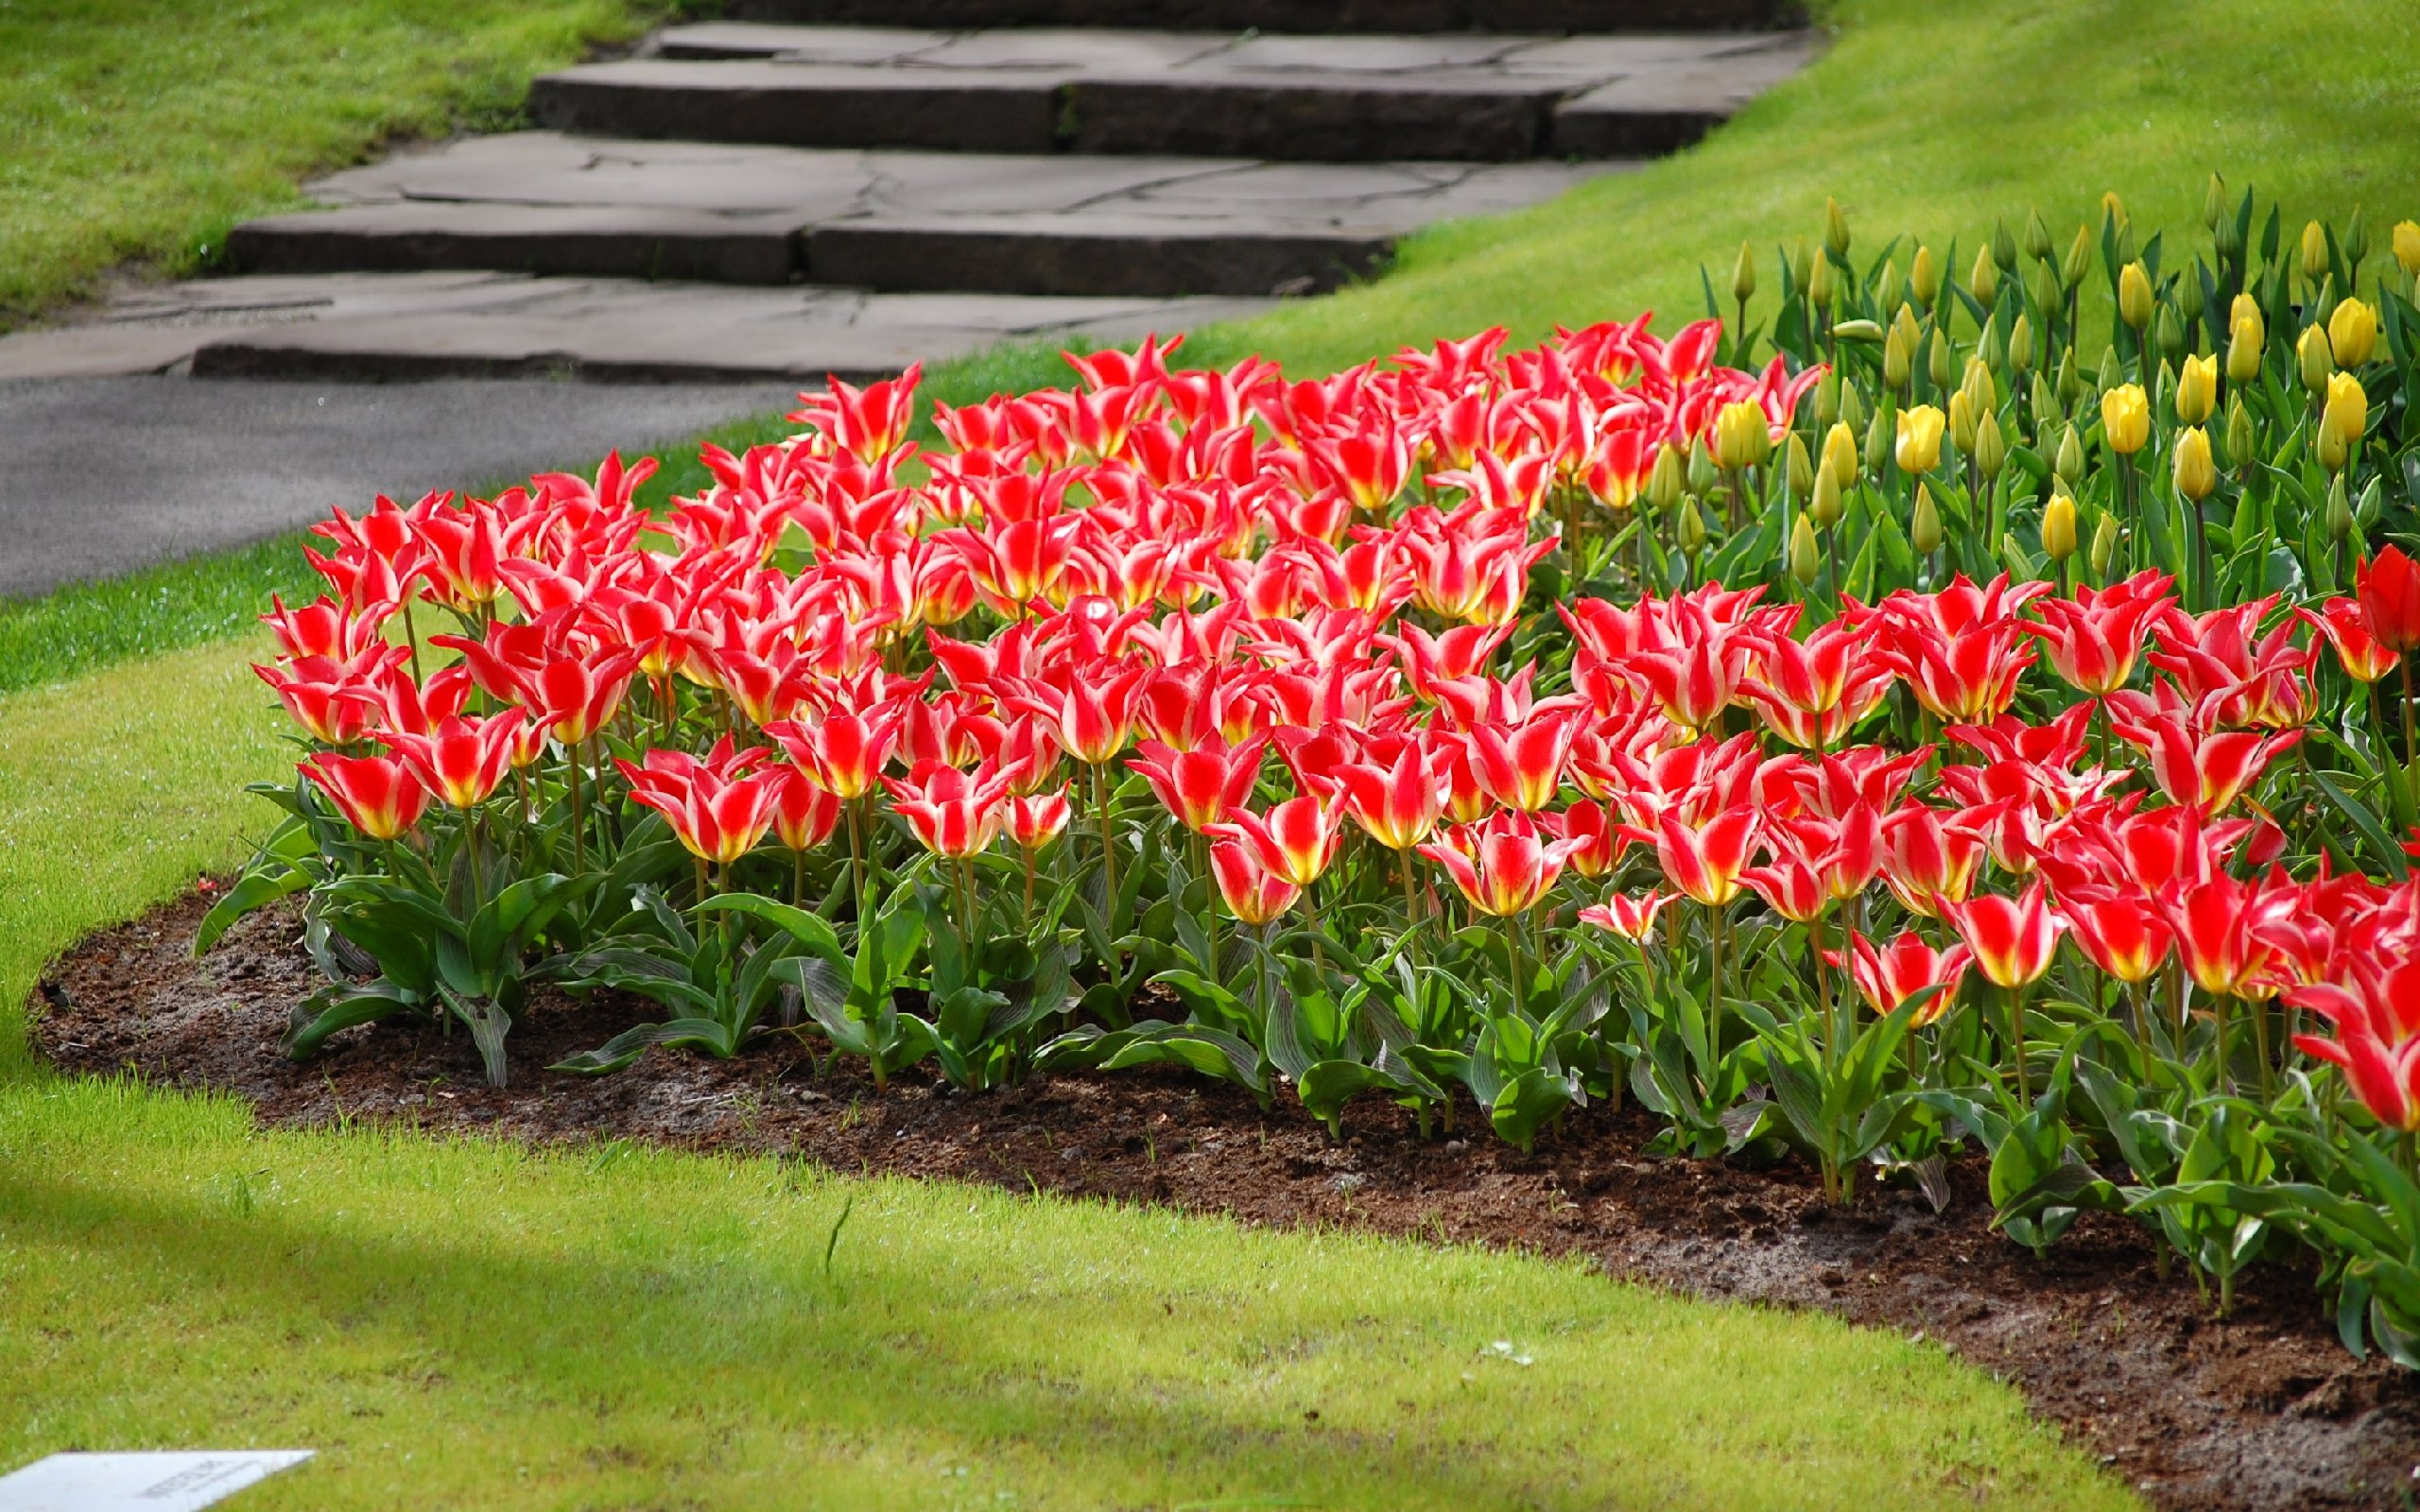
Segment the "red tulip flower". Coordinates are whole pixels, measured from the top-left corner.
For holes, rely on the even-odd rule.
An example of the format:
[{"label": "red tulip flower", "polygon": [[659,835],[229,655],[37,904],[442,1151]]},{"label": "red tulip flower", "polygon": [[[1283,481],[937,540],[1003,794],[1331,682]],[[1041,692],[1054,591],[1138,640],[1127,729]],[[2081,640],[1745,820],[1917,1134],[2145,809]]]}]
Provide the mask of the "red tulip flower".
[{"label": "red tulip flower", "polygon": [[433,795],[456,809],[472,810],[491,796],[520,753],[522,737],[530,730],[525,713],[517,709],[481,718],[452,717],[442,721],[431,734],[388,731],[377,736]]},{"label": "red tulip flower", "polygon": [[1579,841],[1544,839],[1546,833],[1530,815],[1515,811],[1500,811],[1480,823],[1447,832],[1443,841],[1419,846],[1419,852],[1441,865],[1474,909],[1497,918],[1519,915],[1535,906],[1554,885]]},{"label": "red tulip flower", "polygon": [[1232,748],[1214,735],[1194,748],[1179,751],[1156,740],[1143,740],[1127,765],[1143,775],[1173,816],[1192,832],[1205,833],[1248,800],[1257,778],[1268,736],[1257,735]]},{"label": "red tulip flower", "polygon": [[1255,927],[1266,925],[1290,908],[1300,896],[1301,888],[1263,866],[1257,848],[1236,839],[1219,839],[1210,849],[1210,867],[1225,902],[1239,922]]},{"label": "red tulip flower", "polygon": [[349,757],[324,752],[314,755],[300,765],[354,828],[373,840],[391,841],[412,828],[425,809],[429,792],[405,765],[396,759],[381,757]]},{"label": "red tulip flower", "polygon": [[384,607],[373,612],[354,613],[326,594],[302,607],[288,610],[280,595],[272,594],[272,610],[260,618],[271,627],[285,657],[297,660],[316,657],[347,662],[372,649],[384,649],[380,629],[387,614]]},{"label": "red tulip flower", "polygon": [[2335,1036],[2297,1035],[2293,1042],[2308,1054],[2339,1066],[2362,1104],[2386,1126],[2409,1133],[2420,1128],[2420,963],[2405,962],[2391,966],[2365,960],[2355,965],[2351,987],[2329,983],[2299,987],[2286,995],[2288,1004],[2315,1012],[2332,1024]]},{"label": "red tulip flower", "polygon": [[2220,874],[2182,888],[2166,902],[2179,957],[2197,986],[2213,995],[2258,1002],[2275,996],[2282,983],[2277,979],[2278,951],[2263,936],[2264,885]]},{"label": "red tulip flower", "polygon": [[1341,833],[1342,815],[1322,804],[1317,798],[1305,796],[1274,804],[1264,816],[1238,806],[1231,811],[1227,822],[1211,825],[1205,833],[1219,838],[1245,843],[1253,849],[1262,868],[1297,886],[1307,886],[1320,877],[1334,859]]},{"label": "red tulip flower", "polygon": [[1032,796],[1013,796],[1009,799],[1004,830],[1011,840],[1028,854],[1039,851],[1066,829],[1072,815],[1067,792],[1063,789],[1050,794]]},{"label": "red tulip flower", "polygon": [[551,661],[525,682],[524,704],[545,733],[568,747],[577,747],[612,719],[619,708],[638,666],[639,655],[628,651],[608,657],[564,658]]},{"label": "red tulip flower", "polygon": [[2302,738],[2299,730],[2269,735],[2253,730],[2199,731],[2184,719],[2170,714],[2138,720],[2114,720],[2111,727],[2122,738],[2147,751],[2153,778],[2169,799],[2208,816],[2223,811],[2258,780],[2270,761]]},{"label": "red tulip flower", "polygon": [[1742,806],[1724,810],[1700,827],[1691,828],[1670,810],[1663,814],[1653,833],[1638,833],[1634,836],[1654,844],[1666,878],[1679,892],[1708,907],[1721,907],[1737,896],[1743,872],[1760,842],[1761,817],[1754,809]]},{"label": "red tulip flower", "polygon": [[971,773],[929,758],[918,764],[906,780],[884,778],[882,782],[892,798],[894,806],[924,848],[946,858],[964,859],[982,852],[998,837],[1007,819],[1007,804],[1016,772],[997,769],[989,761]]},{"label": "red tulip flower", "polygon": [[[1854,932],[1848,936],[1850,975],[1858,990],[1877,1016],[1889,1016],[1917,993],[1937,986],[1942,990],[1916,1012],[1912,1022],[1919,1026],[1936,1022],[1955,1002],[1958,988],[1971,959],[1966,945],[1955,944],[1938,951],[1914,931],[1909,929],[1882,947]],[[1835,968],[1841,964],[1841,953],[1826,950],[1824,956]]]},{"label": "red tulip flower", "polygon": [[2399,663],[2400,655],[2375,638],[2367,612],[2357,598],[2340,597],[2327,600],[2316,615],[2306,611],[2306,618],[2328,639],[2346,676],[2365,685],[2376,683]]},{"label": "red tulip flower", "polygon": [[1616,894],[1605,902],[1582,909],[1579,915],[1581,921],[1607,930],[1635,943],[1643,943],[1651,933],[1656,917],[1675,895],[1651,890],[1642,897]]},{"label": "red tulip flower", "polygon": [[1945,906],[1965,901],[1984,851],[1983,840],[1960,820],[1931,808],[1912,804],[1893,812],[1883,820],[1882,873],[1893,894],[1910,912],[1926,917],[1942,917]]},{"label": "red tulip flower", "polygon": [[1776,914],[1794,922],[1807,923],[1821,917],[1833,902],[1820,873],[1802,857],[1793,852],[1780,855],[1767,865],[1743,868],[1738,877]]},{"label": "red tulip flower", "polygon": [[2017,900],[1996,894],[1976,897],[1963,903],[1945,905],[1944,911],[1963,940],[1975,963],[1988,980],[2003,988],[2015,989],[2040,978],[2049,968],[2059,936],[2067,925],[2048,905],[2046,887],[2036,881]]},{"label": "red tulip flower", "polygon": [[725,735],[702,761],[679,750],[655,749],[648,752],[643,765],[617,759],[616,765],[631,785],[631,799],[664,815],[683,846],[702,861],[727,867],[751,851],[773,826],[786,776],[780,768],[752,769],[769,753],[760,747],[737,751]]},{"label": "red tulip flower", "polygon": [[1127,745],[1136,714],[1145,669],[1103,667],[1083,670],[1071,677],[1065,689],[1040,688],[1032,695],[1010,700],[1039,720],[1063,750],[1079,763],[1098,768],[1115,758]]},{"label": "red tulip flower", "polygon": [[1392,762],[1380,760],[1375,748],[1365,748],[1364,759],[1335,767],[1340,806],[1378,845],[1398,852],[1413,849],[1428,839],[1441,820],[1449,775],[1437,771],[1419,739],[1405,739],[1397,743]]},{"label": "red tulip flower", "polygon": [[2104,889],[2088,892],[2062,891],[2059,901],[2061,911],[2068,920],[2079,947],[2097,969],[2114,979],[2133,986],[2147,981],[2164,963],[2172,945],[2172,932],[2146,898]]},{"label": "red tulip flower", "polygon": [[781,845],[794,851],[804,851],[818,848],[833,834],[841,813],[841,800],[795,767],[778,769],[772,829]]},{"label": "red tulip flower", "polygon": [[253,664],[253,671],[272,688],[291,717],[314,739],[327,745],[344,745],[362,739],[375,719],[379,701],[376,690],[386,672],[406,659],[406,648],[381,646],[358,659],[342,662],[324,657],[301,658],[281,666]]},{"label": "red tulip flower", "polygon": [[2420,566],[2394,545],[2390,545],[2356,570],[2356,596],[2372,639],[2387,650],[2400,656],[2420,647]]},{"label": "red tulip flower", "polygon": [[1544,821],[1558,837],[1579,842],[1568,859],[1571,869],[1586,879],[1600,879],[1610,874],[1629,841],[1621,827],[1603,804],[1582,801],[1557,815],[1545,816]]},{"label": "red tulip flower", "polygon": [[765,727],[764,733],[774,739],[795,765],[826,792],[844,801],[855,800],[873,789],[900,739],[904,712],[898,704],[888,704],[870,713],[838,712],[812,722],[802,720],[778,721]]},{"label": "red tulip flower", "polygon": [[2079,588],[2073,600],[2043,596],[2033,606],[2042,623],[2022,627],[2041,643],[2053,670],[2071,686],[2096,697],[2116,691],[2131,680],[2152,622],[2168,606],[2168,576],[2149,569],[2105,589]]},{"label": "red tulip flower", "polygon": [[1467,732],[1467,745],[1475,775],[1486,794],[1507,808],[1533,814],[1551,805],[1557,794],[1574,737],[1574,721],[1568,710],[1536,713],[1517,726],[1494,722],[1476,724]]}]

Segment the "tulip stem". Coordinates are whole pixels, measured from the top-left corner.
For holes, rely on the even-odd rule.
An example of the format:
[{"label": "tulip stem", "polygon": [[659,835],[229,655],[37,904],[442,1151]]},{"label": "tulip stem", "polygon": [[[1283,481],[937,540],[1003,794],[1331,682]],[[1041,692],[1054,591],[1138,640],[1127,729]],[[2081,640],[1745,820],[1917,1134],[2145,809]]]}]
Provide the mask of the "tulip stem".
[{"label": "tulip stem", "polygon": [[1721,1058],[1721,983],[1724,945],[1725,906],[1709,903],[1709,976],[1707,1014],[1708,1093],[1714,1091]]},{"label": "tulip stem", "polygon": [[2415,763],[2413,698],[2413,683],[2411,661],[2408,654],[2399,663],[2403,701],[2404,754],[2407,781],[2411,782],[2415,808],[2420,808],[2420,763]]},{"label": "tulip stem", "polygon": [[2024,987],[2004,988],[2007,1003],[2012,1067],[2020,1108],[2031,1108],[2032,1105],[2025,1050],[2024,1028]]},{"label": "tulip stem", "polygon": [[1094,766],[1092,771],[1101,843],[1104,884],[1104,917],[1114,917],[1118,890],[1115,858],[1111,790],[1103,766]]},{"label": "tulip stem", "polygon": [[581,752],[585,745],[584,740],[569,747],[568,782],[572,822],[575,876],[584,873],[584,804],[581,773]]},{"label": "tulip stem", "polygon": [[1404,948],[1415,970],[1415,981],[1418,963],[1417,937],[1417,895],[1411,850],[1408,849],[1396,852],[1400,867],[1406,914],[1403,934]]},{"label": "tulip stem", "polygon": [[413,612],[414,593],[406,593],[402,607],[412,676],[416,683],[423,679],[420,641],[417,635]]}]

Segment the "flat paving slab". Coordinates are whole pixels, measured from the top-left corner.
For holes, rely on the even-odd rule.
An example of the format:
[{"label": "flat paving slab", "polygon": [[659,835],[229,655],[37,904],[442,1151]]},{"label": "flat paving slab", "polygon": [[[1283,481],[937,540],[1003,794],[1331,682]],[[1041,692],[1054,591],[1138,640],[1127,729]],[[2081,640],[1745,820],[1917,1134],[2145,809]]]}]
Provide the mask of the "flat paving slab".
[{"label": "flat paving slab", "polygon": [[[1813,56],[1811,31],[1572,37],[1501,35],[1289,36],[1030,29],[961,31],[720,22],[668,28],[647,56],[584,65],[542,77],[532,86],[531,112],[544,125],[582,133],[818,146],[906,146],[980,151],[1197,154],[1341,162],[1442,159],[1484,161],[1665,151],[1692,140]],[[1562,129],[1565,102],[1586,95],[1582,129]],[[1623,117],[1621,131],[1602,129],[1605,116]]]},{"label": "flat paving slab", "polygon": [[1805,7],[1794,0],[732,0],[725,12],[737,19],[765,22],[954,27],[1010,26],[1133,27],[1309,33],[1416,33],[1473,30],[1587,33],[1659,29],[1757,29],[1802,22]]}]

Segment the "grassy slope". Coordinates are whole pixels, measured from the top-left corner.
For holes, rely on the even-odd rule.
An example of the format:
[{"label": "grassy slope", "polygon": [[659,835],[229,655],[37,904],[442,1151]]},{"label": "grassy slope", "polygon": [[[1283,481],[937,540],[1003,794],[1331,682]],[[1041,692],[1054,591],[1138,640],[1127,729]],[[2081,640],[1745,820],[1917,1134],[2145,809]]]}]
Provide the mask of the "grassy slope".
[{"label": "grassy slope", "polygon": [[[820,1261],[843,1189],[810,1181],[788,1193],[766,1165],[641,1155],[611,1164],[354,1135],[251,1137],[232,1108],[26,1075],[12,1024],[0,1022],[0,1349],[13,1358],[9,1458],[69,1442],[185,1442],[216,1433],[330,1445],[328,1465],[258,1497],[262,1504],[381,1504],[406,1484],[462,1494],[498,1464],[521,1504],[886,1500],[1126,1501],[1311,1488],[1337,1501],[1415,1505],[1399,1443],[1461,1438],[1437,1495],[1485,1505],[1514,1500],[1901,1504],[1951,1496],[1979,1475],[2016,1498],[2076,1504],[2117,1494],[2021,1423],[2011,1400],[1924,1351],[1811,1320],[1681,1308],[1527,1262],[1231,1232],[1219,1227],[934,1189],[864,1186],[831,1281]],[[1849,31],[1832,58],[1697,153],[1520,216],[1424,236],[1387,282],[1204,338],[1210,356],[1261,347],[1303,372],[1504,319],[1521,334],[1649,304],[1692,314],[1696,264],[1814,228],[1824,193],[1840,193],[1861,227],[1973,236],[2033,205],[2066,223],[2115,186],[2145,222],[2188,218],[2211,164],[2287,197],[2295,214],[2409,214],[2385,197],[2414,181],[2413,84],[2393,71],[2394,6],[1914,5],[1846,5]],[[138,662],[62,689],[0,698],[0,1005],[19,1002],[46,953],[237,853],[241,778],[276,769],[275,722],[225,645]],[[942,375],[955,395],[1058,377],[1052,360],[1028,352]],[[1509,1336],[1539,1361],[1527,1370],[1479,1362],[1484,1341]],[[172,573],[114,610],[134,617],[180,593]],[[53,677],[124,652],[55,662]]]},{"label": "grassy slope", "polygon": [[18,0],[0,8],[0,329],[63,299],[89,292],[103,270],[132,258],[182,272],[212,258],[235,219],[297,201],[296,180],[311,170],[355,160],[385,139],[510,119],[531,74],[577,60],[589,44],[635,36],[646,9],[619,0],[248,0],[242,5],[170,0]]}]

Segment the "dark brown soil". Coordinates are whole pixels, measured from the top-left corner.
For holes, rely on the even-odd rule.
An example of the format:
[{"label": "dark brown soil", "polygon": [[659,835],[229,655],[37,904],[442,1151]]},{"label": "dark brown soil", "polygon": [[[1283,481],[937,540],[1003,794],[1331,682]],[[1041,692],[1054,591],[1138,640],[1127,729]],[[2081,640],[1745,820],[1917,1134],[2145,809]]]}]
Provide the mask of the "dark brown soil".
[{"label": "dark brown soil", "polygon": [[2189,1281],[2157,1280],[2147,1236],[2126,1220],[2089,1215],[2043,1260],[1991,1232],[1979,1164],[1952,1169],[1952,1203],[1939,1215],[1912,1190],[1870,1190],[1846,1212],[1825,1208],[1807,1171],[1641,1157],[1655,1125],[1640,1112],[1593,1109],[1530,1156],[1484,1134],[1421,1143],[1405,1113],[1375,1098],[1350,1108],[1341,1144],[1288,1101],[1265,1114],[1246,1093],[1167,1072],[1046,1077],[998,1094],[964,1095],[913,1074],[878,1097],[856,1064],[821,1075],[810,1048],[784,1035],[733,1062],[659,1051],[622,1074],[595,1080],[536,1070],[638,1021],[630,1004],[542,999],[510,1037],[514,1087],[486,1089],[467,1036],[385,1025],[349,1031],[308,1065],[291,1064],[275,1048],[291,1005],[317,984],[289,908],[256,914],[199,962],[188,951],[206,900],[192,898],[86,940],[44,979],[33,1036],[61,1069],[238,1092],[272,1125],[373,1120],[545,1142],[631,1137],[693,1148],[779,1152],[840,1169],[974,1181],[1220,1212],[1267,1226],[1351,1225],[1391,1233],[1595,1256],[1610,1272],[1699,1296],[1821,1308],[1858,1322],[1936,1339],[2023,1389],[2036,1407],[2162,1508],[2407,1507],[2420,1460],[2420,1385],[2377,1359],[2358,1364],[2340,1347],[2308,1276],[2274,1267],[2248,1278],[2231,1319],[2215,1322]]}]

